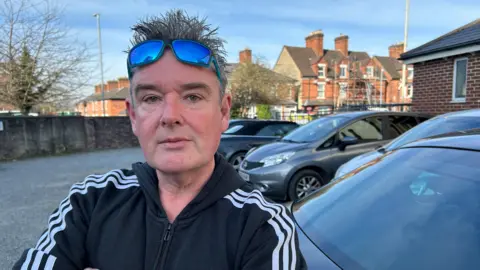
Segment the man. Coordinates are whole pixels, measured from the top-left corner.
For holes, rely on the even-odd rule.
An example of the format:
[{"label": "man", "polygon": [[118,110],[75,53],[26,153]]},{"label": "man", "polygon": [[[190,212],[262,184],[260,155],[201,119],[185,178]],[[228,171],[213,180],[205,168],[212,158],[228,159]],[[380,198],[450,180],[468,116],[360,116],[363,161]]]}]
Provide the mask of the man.
[{"label": "man", "polygon": [[225,91],[227,81],[224,70],[225,63],[223,41],[216,36],[216,31],[199,18],[189,16],[180,11],[172,11],[159,18],[151,18],[134,26],[133,46],[129,51],[127,65],[132,91],[126,103],[134,134],[137,136],[147,162],[133,164],[132,170],[113,170],[103,175],[90,175],[81,183],[73,185],[67,197],[49,219],[47,229],[33,248],[25,251],[13,269],[83,269],[90,267],[102,270],[137,269],[306,269],[304,260],[299,250],[295,226],[285,207],[269,202],[256,190],[240,179],[234,168],[216,153],[222,132],[228,128],[231,98]]}]

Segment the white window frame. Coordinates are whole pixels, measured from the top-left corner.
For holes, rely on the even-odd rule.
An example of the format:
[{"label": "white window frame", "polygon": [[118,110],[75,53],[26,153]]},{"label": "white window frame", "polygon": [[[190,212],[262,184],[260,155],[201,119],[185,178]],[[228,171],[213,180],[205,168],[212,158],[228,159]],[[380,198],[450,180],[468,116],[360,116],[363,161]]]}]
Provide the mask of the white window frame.
[{"label": "white window frame", "polygon": [[[348,66],[344,64],[343,64],[341,65],[340,66],[340,76],[338,77],[343,78],[347,78],[348,76]],[[342,67],[345,71],[345,73],[342,77]]]},{"label": "white window frame", "polygon": [[[325,93],[326,91],[325,82],[318,82],[317,85],[317,99],[325,99],[326,94]],[[320,94],[319,96],[319,86],[322,85],[323,87],[323,93],[322,97]]]},{"label": "white window frame", "polygon": [[[413,83],[408,83],[407,86],[407,96],[408,98],[412,98],[413,94]],[[408,89],[410,88],[411,90],[409,94],[409,91]]]},{"label": "white window frame", "polygon": [[[409,67],[407,73],[408,80],[409,79],[413,79],[414,75],[414,68],[413,67]],[[410,70],[412,73],[412,74],[410,77],[409,74]]]},{"label": "white window frame", "polygon": [[367,73],[367,77],[369,78],[373,78],[374,76],[374,67],[372,66],[367,66],[367,70],[366,68]]},{"label": "white window frame", "polygon": [[456,98],[456,88],[457,68],[457,62],[466,60],[465,82],[465,88],[467,88],[468,68],[468,58],[466,57],[461,57],[463,58],[459,58],[455,59],[454,64],[453,80],[452,91],[452,102],[457,102],[462,103],[466,102],[466,99],[467,91],[465,91],[465,97]]},{"label": "white window frame", "polygon": [[[324,64],[318,64],[318,78],[326,78],[326,74],[327,70],[326,69],[326,65]],[[323,71],[323,76],[320,75],[320,70],[322,69]]]}]

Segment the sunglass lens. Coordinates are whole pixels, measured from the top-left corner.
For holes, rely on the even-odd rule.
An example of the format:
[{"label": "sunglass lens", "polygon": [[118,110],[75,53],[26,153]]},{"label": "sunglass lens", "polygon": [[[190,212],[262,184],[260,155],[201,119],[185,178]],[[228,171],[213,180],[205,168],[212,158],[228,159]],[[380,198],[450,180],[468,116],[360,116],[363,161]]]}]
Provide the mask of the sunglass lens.
[{"label": "sunglass lens", "polygon": [[211,56],[210,50],[206,47],[201,44],[194,42],[186,40],[175,40],[172,44],[175,53],[180,60],[195,64],[207,65],[210,64]]},{"label": "sunglass lens", "polygon": [[130,64],[134,66],[138,65],[147,64],[152,62],[156,60],[161,52],[162,51],[164,42],[162,41],[150,41],[152,42],[147,42],[141,45],[140,45],[132,50],[130,56]]}]

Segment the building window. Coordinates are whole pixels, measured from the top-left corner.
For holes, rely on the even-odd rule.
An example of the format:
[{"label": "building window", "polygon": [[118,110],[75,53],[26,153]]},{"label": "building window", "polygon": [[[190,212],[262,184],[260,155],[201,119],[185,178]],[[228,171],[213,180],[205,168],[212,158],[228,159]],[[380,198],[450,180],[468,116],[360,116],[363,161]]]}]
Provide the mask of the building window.
[{"label": "building window", "polygon": [[347,76],[347,65],[340,65],[340,78],[346,78]]},{"label": "building window", "polygon": [[317,98],[322,99],[326,98],[325,97],[325,84],[323,83],[319,83],[318,85],[317,94]]},{"label": "building window", "polygon": [[414,73],[414,69],[412,68],[408,68],[408,79],[413,79]]},{"label": "building window", "polygon": [[465,102],[466,94],[466,89],[467,83],[466,85],[467,77],[467,58],[461,58],[455,60],[454,67],[453,90],[453,101],[461,102]]},{"label": "building window", "polygon": [[407,97],[410,98],[412,97],[413,93],[413,85],[414,84],[411,83],[407,84]]},{"label": "building window", "polygon": [[374,70],[372,66],[368,66],[367,69],[367,74],[368,78],[370,78],[374,77]]},{"label": "building window", "polygon": [[318,77],[321,78],[325,78],[326,76],[326,65],[324,64],[318,64]]}]

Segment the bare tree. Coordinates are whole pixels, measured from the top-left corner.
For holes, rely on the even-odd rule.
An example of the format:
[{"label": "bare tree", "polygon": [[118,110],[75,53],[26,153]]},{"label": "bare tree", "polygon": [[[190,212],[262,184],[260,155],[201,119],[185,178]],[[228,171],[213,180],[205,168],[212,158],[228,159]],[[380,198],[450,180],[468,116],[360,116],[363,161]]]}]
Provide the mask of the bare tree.
[{"label": "bare tree", "polygon": [[78,98],[81,94],[79,90],[84,87],[93,75],[93,66],[89,65],[92,60],[92,55],[84,42],[80,42],[77,38],[62,22],[61,18],[63,13],[61,8],[48,0],[4,0],[0,5],[0,17],[2,21],[0,27],[0,75],[2,79],[0,93],[0,101],[14,106],[26,114],[35,106],[44,103],[65,103]]},{"label": "bare tree", "polygon": [[270,70],[264,60],[260,58],[256,58],[253,62],[240,63],[233,71],[229,79],[229,90],[232,95],[232,107],[238,109],[242,112],[245,113],[249,106],[255,104],[273,104],[279,100],[288,98],[294,86],[295,80]]}]

